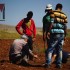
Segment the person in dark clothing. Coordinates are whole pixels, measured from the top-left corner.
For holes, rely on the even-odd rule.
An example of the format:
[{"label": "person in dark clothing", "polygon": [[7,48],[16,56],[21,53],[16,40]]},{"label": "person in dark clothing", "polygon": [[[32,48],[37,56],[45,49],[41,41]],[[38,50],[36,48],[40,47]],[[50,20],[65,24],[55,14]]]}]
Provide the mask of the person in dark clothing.
[{"label": "person in dark clothing", "polygon": [[62,61],[64,63],[70,62],[70,52],[64,51],[62,52],[63,56]]}]

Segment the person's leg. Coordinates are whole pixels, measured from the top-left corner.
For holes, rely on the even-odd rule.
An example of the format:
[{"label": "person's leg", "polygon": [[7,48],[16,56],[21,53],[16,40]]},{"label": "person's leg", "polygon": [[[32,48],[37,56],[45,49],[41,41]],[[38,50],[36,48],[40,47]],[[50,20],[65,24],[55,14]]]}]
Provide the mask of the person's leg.
[{"label": "person's leg", "polygon": [[53,35],[51,35],[48,48],[47,47],[46,58],[46,62],[48,66],[51,64],[52,60],[52,54],[54,50],[56,45],[57,45],[58,41],[58,39],[55,39],[57,38]]},{"label": "person's leg", "polygon": [[14,56],[10,55],[9,56],[10,63],[15,63],[15,61],[14,58],[15,60]]},{"label": "person's leg", "polygon": [[27,43],[24,47],[23,45],[22,54],[22,58],[23,56],[24,60],[28,61],[30,53],[29,55],[29,47]]},{"label": "person's leg", "polygon": [[56,47],[57,51],[57,58],[56,63],[56,67],[61,68],[62,66],[61,67],[62,63],[62,48],[63,44],[64,36],[63,34],[58,34],[58,43]]},{"label": "person's leg", "polygon": [[57,68],[61,68],[62,62],[62,49],[58,49],[57,52],[57,54],[56,65]]},{"label": "person's leg", "polygon": [[11,63],[18,64],[20,62],[21,56],[18,56],[14,54],[15,55],[9,55],[9,59]]},{"label": "person's leg", "polygon": [[70,52],[64,51],[63,50],[63,54],[62,63],[65,63],[70,62]]},{"label": "person's leg", "polygon": [[[32,38],[33,37],[29,36],[28,43],[29,49],[33,51],[33,43]],[[29,54],[29,59],[32,60],[33,60],[33,56]]]},{"label": "person's leg", "polygon": [[32,38],[31,36],[28,36],[29,39],[28,40],[29,49],[32,50],[33,50],[33,45],[32,47],[33,43]]}]

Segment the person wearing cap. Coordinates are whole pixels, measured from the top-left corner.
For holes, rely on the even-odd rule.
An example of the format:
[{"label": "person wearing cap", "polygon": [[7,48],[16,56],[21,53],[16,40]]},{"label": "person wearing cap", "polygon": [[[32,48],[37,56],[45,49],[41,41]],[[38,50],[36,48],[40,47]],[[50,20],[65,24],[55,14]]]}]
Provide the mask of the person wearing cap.
[{"label": "person wearing cap", "polygon": [[42,21],[43,23],[43,38],[44,42],[46,38],[47,39],[47,43],[48,45],[48,40],[47,35],[50,25],[50,15],[52,12],[52,5],[50,4],[49,3],[46,7],[45,11],[46,15],[44,16]]},{"label": "person wearing cap", "polygon": [[28,55],[32,55],[33,57],[37,58],[37,55],[32,54],[34,53],[29,49],[29,47],[27,43],[28,38],[25,34],[23,35],[22,35],[20,39],[15,39],[12,44],[9,51],[9,58],[10,62],[18,64],[23,62],[22,61],[28,62],[28,58],[27,57]]},{"label": "person wearing cap", "polygon": [[[66,36],[66,30],[67,28],[65,23],[60,21],[61,22],[55,22],[55,18],[53,17],[51,17],[52,21],[51,19],[51,24],[48,31],[47,36],[51,35],[50,36],[49,39],[50,37],[49,42],[49,46],[48,46],[46,54],[47,54],[46,59],[47,57],[45,67],[50,67],[52,60],[52,55],[55,49],[57,54],[56,67],[58,68],[62,68],[62,51],[63,47],[62,49],[64,42],[64,40]],[[62,6],[63,8],[62,4],[58,3],[56,6],[56,10],[60,12],[62,12]],[[61,18],[61,14],[60,17],[58,18]],[[57,16],[56,16],[57,18],[59,17]]]},{"label": "person wearing cap", "polygon": [[[34,40],[35,42],[36,36],[36,28],[34,20],[32,19],[33,15],[33,13],[34,12],[30,11],[27,13],[27,17],[22,19],[16,26],[16,28],[17,32],[21,35],[26,34],[28,37],[28,43],[30,50],[34,51],[33,50],[33,45],[32,47]],[[30,60],[33,60],[33,57],[31,56],[29,56]],[[22,30],[21,31],[21,29],[22,29]]]},{"label": "person wearing cap", "polygon": [[[46,6],[45,13],[46,13],[45,16],[43,18],[42,22],[43,22],[43,41],[44,41],[44,49],[45,49],[45,55],[47,55],[46,51],[47,51],[47,47],[49,47],[49,37],[47,35],[49,31],[49,28],[51,23],[51,17],[50,16],[52,12],[52,5],[51,4],[49,4]],[[43,66],[46,66],[46,60],[47,60],[47,57],[45,56],[45,63],[43,64]],[[47,47],[46,46],[47,45]],[[46,43],[47,43],[47,44]],[[46,45],[45,44],[46,44]]]},{"label": "person wearing cap", "polygon": [[[46,46],[47,45],[49,47],[49,38],[47,35],[51,23],[51,17],[50,17],[50,14],[52,13],[52,5],[51,4],[49,4],[46,6],[45,13],[47,14],[44,16],[42,21],[43,22],[43,41],[44,41],[44,49],[45,49],[45,55],[46,55],[47,53],[46,53],[47,47]],[[45,64],[43,64],[45,66],[46,65],[46,58],[48,58],[45,56]],[[46,43],[47,43],[47,44]],[[46,45],[45,44],[46,44]]]}]

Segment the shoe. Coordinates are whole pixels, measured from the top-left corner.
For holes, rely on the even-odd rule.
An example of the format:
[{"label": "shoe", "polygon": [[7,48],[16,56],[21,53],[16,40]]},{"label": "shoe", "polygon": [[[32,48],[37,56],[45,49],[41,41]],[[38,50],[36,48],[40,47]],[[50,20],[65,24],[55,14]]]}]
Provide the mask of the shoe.
[{"label": "shoe", "polygon": [[70,56],[70,53],[67,55]]},{"label": "shoe", "polygon": [[61,64],[57,64],[59,65],[56,65],[56,69],[57,68],[61,69],[62,68]]},{"label": "shoe", "polygon": [[48,65],[47,64],[47,63],[43,63],[42,66]]},{"label": "shoe", "polygon": [[46,63],[45,62],[42,66],[46,68],[50,68],[50,65]]},{"label": "shoe", "polygon": [[29,66],[31,65],[27,62],[23,60],[19,65],[25,66]]},{"label": "shoe", "polygon": [[47,65],[46,68],[50,68],[50,65]]},{"label": "shoe", "polygon": [[29,55],[29,60],[33,61],[33,56],[31,55]]},{"label": "shoe", "polygon": [[28,58],[26,54],[23,58],[24,61],[28,62],[29,59]]},{"label": "shoe", "polygon": [[70,63],[70,55],[67,59],[67,63]]}]

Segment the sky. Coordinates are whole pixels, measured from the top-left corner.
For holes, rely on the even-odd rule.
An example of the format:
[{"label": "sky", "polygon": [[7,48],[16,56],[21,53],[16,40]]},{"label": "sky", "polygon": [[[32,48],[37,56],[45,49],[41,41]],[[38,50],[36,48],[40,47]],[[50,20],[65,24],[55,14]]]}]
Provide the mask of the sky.
[{"label": "sky", "polygon": [[52,4],[53,9],[55,9],[55,7],[57,3],[61,3],[63,6],[63,10],[62,11],[67,15],[68,19],[68,23],[67,24],[68,28],[70,28],[70,7],[69,9],[70,5],[70,0],[0,0],[0,4],[3,4],[1,3],[5,4],[5,21],[0,21],[0,24],[4,24],[16,26],[21,19],[25,18],[28,12],[29,11],[33,11],[33,19],[35,23],[36,27],[42,27],[43,26],[42,24],[42,20],[43,16],[47,13],[45,13],[46,5],[48,4]]}]

